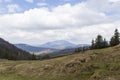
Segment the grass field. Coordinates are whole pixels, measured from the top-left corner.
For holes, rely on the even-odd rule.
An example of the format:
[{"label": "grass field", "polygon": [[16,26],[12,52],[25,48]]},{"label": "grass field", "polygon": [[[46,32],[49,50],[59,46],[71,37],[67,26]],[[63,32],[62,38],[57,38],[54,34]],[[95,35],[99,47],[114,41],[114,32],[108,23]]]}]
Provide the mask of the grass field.
[{"label": "grass field", "polygon": [[65,57],[60,57],[52,59],[45,60],[39,61],[41,60],[33,61],[16,61],[0,60],[0,80],[120,80],[120,45],[117,45],[119,46],[104,49],[94,50],[90,50],[83,53],[74,53],[73,55],[63,56]]}]

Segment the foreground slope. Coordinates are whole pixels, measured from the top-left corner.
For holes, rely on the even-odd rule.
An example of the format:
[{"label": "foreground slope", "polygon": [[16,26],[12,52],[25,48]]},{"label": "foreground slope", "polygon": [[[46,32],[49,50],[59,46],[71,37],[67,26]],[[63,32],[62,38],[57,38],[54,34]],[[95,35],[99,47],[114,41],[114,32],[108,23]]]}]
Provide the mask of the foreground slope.
[{"label": "foreground slope", "polygon": [[75,53],[75,54],[62,57],[47,60],[39,61],[14,61],[0,60],[0,80],[119,80],[120,78],[120,45],[118,45],[118,46],[105,49],[96,50],[92,50],[80,53]]}]

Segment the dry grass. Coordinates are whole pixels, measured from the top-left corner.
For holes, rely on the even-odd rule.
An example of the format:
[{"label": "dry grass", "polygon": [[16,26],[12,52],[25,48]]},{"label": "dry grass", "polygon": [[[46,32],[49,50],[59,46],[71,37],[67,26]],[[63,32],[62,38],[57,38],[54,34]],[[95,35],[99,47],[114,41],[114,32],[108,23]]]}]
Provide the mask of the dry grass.
[{"label": "dry grass", "polygon": [[52,59],[40,61],[16,61],[0,60],[0,80],[119,80],[120,78],[120,45],[118,45],[118,46],[105,49],[93,50],[87,51],[83,53],[79,53],[67,56]]}]

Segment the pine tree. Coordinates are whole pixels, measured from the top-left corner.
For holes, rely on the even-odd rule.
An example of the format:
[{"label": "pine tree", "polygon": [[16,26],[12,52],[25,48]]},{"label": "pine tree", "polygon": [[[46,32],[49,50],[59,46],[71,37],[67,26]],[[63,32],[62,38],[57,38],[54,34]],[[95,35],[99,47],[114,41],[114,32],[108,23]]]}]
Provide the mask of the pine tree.
[{"label": "pine tree", "polygon": [[114,46],[115,41],[113,36],[110,40],[110,46]]},{"label": "pine tree", "polygon": [[109,45],[105,38],[104,39],[103,44],[103,48],[105,48],[109,46]]},{"label": "pine tree", "polygon": [[115,36],[115,45],[118,45],[120,43],[119,38],[119,33],[117,28],[115,31],[114,38]]},{"label": "pine tree", "polygon": [[120,42],[120,38],[119,40],[120,35],[118,31],[118,29],[116,29],[114,33],[114,35],[111,39],[110,42],[110,46],[114,46],[119,44]]},{"label": "pine tree", "polygon": [[92,49],[96,48],[95,47],[95,43],[94,38],[91,43],[92,43],[91,48]]},{"label": "pine tree", "polygon": [[103,37],[100,35],[98,35],[95,42],[95,47],[96,49],[100,49],[104,47],[103,41]]},{"label": "pine tree", "polygon": [[36,60],[36,56],[33,52],[31,59],[32,60]]}]

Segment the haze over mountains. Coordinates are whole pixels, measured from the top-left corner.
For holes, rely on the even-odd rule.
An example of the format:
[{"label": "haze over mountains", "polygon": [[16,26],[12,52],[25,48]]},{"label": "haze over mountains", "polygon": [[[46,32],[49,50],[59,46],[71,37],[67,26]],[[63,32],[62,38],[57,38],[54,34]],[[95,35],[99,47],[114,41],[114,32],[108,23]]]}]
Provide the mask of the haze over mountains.
[{"label": "haze over mountains", "polygon": [[68,49],[75,48],[83,46],[90,46],[87,44],[79,44],[77,45],[65,40],[55,40],[57,41],[48,42],[44,44],[38,46],[34,46],[26,44],[15,44],[15,46],[21,49],[29,52],[33,52],[33,53],[45,51],[50,50],[55,50],[53,51],[59,50]]},{"label": "haze over mountains", "polygon": [[72,54],[75,50],[77,48],[85,46],[90,46],[87,44],[79,44],[77,45],[65,40],[55,40],[57,41],[48,42],[44,44],[38,46],[34,46],[26,44],[15,44],[15,46],[19,48],[28,52],[33,53],[35,54],[43,57],[47,55],[47,56],[51,57],[55,57],[69,54]]},{"label": "haze over mountains", "polygon": [[31,53],[41,52],[42,51],[49,50],[53,50],[53,49],[41,47],[33,46],[26,44],[14,44],[15,46],[23,50],[27,51]]},{"label": "haze over mountains", "polygon": [[55,40],[57,41],[48,42],[42,45],[39,46],[42,47],[55,49],[61,49],[72,48],[76,47],[76,45],[72,43],[65,40]]}]

